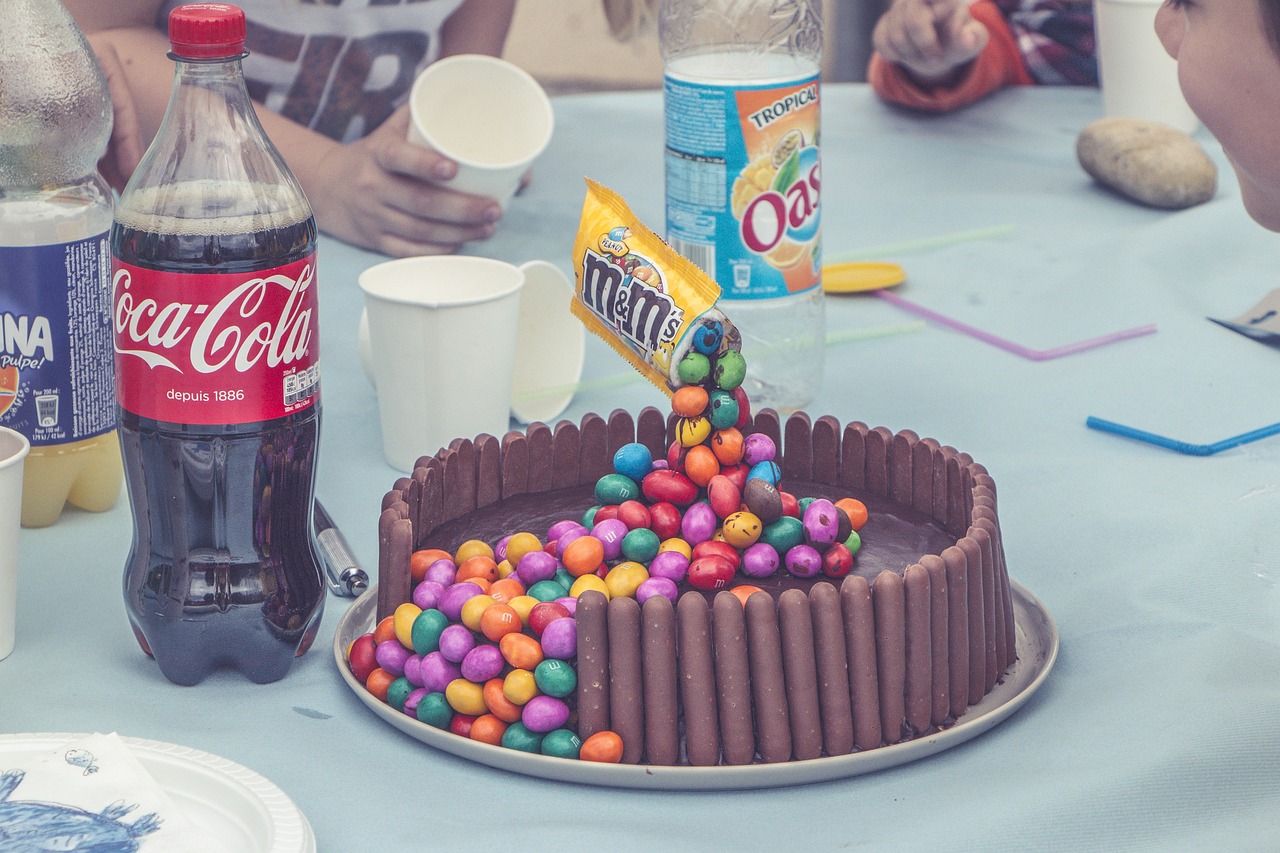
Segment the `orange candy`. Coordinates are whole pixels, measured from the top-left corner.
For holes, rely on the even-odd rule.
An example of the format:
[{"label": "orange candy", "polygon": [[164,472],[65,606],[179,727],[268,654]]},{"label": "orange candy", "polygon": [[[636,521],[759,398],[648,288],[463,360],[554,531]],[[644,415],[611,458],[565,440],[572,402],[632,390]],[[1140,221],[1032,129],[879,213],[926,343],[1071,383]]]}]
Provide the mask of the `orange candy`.
[{"label": "orange candy", "polygon": [[440,549],[422,549],[412,553],[410,565],[412,579],[415,584],[421,582],[431,564],[440,559],[453,559],[452,555]]},{"label": "orange candy", "polygon": [[695,417],[703,414],[708,406],[709,396],[706,390],[697,385],[687,385],[675,390],[671,400],[672,411],[680,417],[689,418]]},{"label": "orange candy", "polygon": [[477,578],[482,578],[491,583],[498,580],[497,565],[491,556],[480,554],[468,558],[458,565],[455,582],[460,582]]},{"label": "orange candy", "polygon": [[744,453],[744,439],[740,431],[732,426],[715,432],[711,439],[711,449],[721,465],[728,466],[736,465],[742,460]]},{"label": "orange candy", "polygon": [[365,682],[366,687],[370,693],[383,702],[387,702],[389,687],[397,678],[382,668],[378,667],[371,671]]},{"label": "orange candy", "polygon": [[852,525],[853,530],[858,531],[864,526],[868,519],[868,511],[865,505],[860,501],[854,498],[843,498],[834,502],[835,506],[843,510],[849,518]]},{"label": "orange candy", "polygon": [[506,635],[521,631],[523,627],[523,623],[517,611],[507,604],[497,603],[488,607],[481,613],[479,621],[480,631],[491,641],[498,642]]},{"label": "orange candy", "polygon": [[503,692],[504,684],[504,678],[493,678],[485,683],[483,689],[483,699],[492,714],[502,721],[509,724],[519,721],[523,715],[521,707],[510,701]]},{"label": "orange candy", "polygon": [[394,623],[394,615],[383,618],[376,626],[373,635],[375,644],[379,644],[386,642],[396,641],[396,637]]},{"label": "orange candy", "polygon": [[526,634],[513,632],[501,637],[499,641],[499,649],[505,660],[517,669],[532,671],[542,661],[544,656],[540,643],[534,638]]},{"label": "orange candy", "polygon": [[684,461],[684,473],[698,486],[705,487],[713,477],[720,473],[720,463],[711,448],[704,445],[698,445],[688,449]]},{"label": "orange candy", "polygon": [[501,603],[507,604],[514,598],[524,595],[526,591],[524,586],[515,578],[504,578],[495,582],[490,586],[489,593],[496,600]]},{"label": "orange candy", "polygon": [[752,594],[763,591],[760,587],[748,584],[742,584],[731,588],[730,587],[729,592],[739,599],[744,609],[748,599]]},{"label": "orange candy", "polygon": [[469,734],[469,738],[497,746],[501,744],[503,736],[508,725],[492,713],[479,715],[472,723]]},{"label": "orange candy", "polygon": [[564,550],[561,559],[566,569],[572,576],[577,577],[584,575],[596,570],[604,560],[604,547],[602,542],[593,536],[583,535],[571,542]]},{"label": "orange candy", "polygon": [[592,735],[583,741],[579,756],[580,760],[615,764],[620,762],[623,754],[623,743],[621,737],[613,731],[605,730]]}]

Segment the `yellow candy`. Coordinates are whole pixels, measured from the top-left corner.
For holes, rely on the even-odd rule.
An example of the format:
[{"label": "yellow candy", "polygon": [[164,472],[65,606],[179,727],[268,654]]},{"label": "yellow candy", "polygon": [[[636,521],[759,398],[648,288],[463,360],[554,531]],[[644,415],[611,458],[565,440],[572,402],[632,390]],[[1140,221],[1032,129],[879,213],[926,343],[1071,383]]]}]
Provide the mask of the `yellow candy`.
[{"label": "yellow candy", "polygon": [[625,597],[634,597],[637,589],[649,576],[647,569],[641,563],[631,562],[623,562],[609,570],[604,580],[610,598]]},{"label": "yellow candy", "polygon": [[592,590],[600,592],[607,598],[611,597],[610,592],[604,580],[595,574],[584,574],[576,579],[570,588],[569,595],[575,598],[581,596],[584,592]]},{"label": "yellow candy", "polygon": [[525,704],[540,693],[533,674],[530,670],[516,669],[508,673],[503,682],[503,695],[512,703],[518,705]]},{"label": "yellow candy", "polygon": [[675,428],[676,441],[683,447],[693,447],[701,444],[711,435],[712,425],[709,419],[701,416],[687,418],[678,418]]},{"label": "yellow candy", "polygon": [[468,558],[479,555],[488,557],[492,559],[494,556],[494,552],[491,546],[481,540],[472,539],[466,541],[459,546],[454,558],[455,564],[459,566]]},{"label": "yellow candy", "polygon": [[528,595],[521,595],[513,598],[507,602],[517,613],[520,617],[524,626],[528,628],[529,620],[529,613],[536,604],[540,603],[538,599]]},{"label": "yellow candy", "polygon": [[465,601],[461,610],[461,622],[472,631],[480,631],[480,619],[484,611],[498,602],[492,596],[482,594],[473,596]]},{"label": "yellow candy", "polygon": [[514,567],[509,560],[504,560],[497,564],[496,571],[498,578],[502,579],[507,577],[514,571]]},{"label": "yellow candy", "polygon": [[535,534],[528,532],[520,532],[511,536],[506,547],[506,558],[510,563],[512,567],[518,566],[520,558],[526,554],[535,551],[542,550],[543,544]]},{"label": "yellow candy", "polygon": [[674,537],[663,541],[659,547],[659,552],[668,551],[676,551],[683,554],[687,558],[692,558],[692,549],[688,542],[682,538]]},{"label": "yellow candy", "polygon": [[406,602],[398,606],[393,615],[394,634],[399,642],[408,649],[413,649],[411,637],[413,623],[421,612],[421,609],[411,602]]},{"label": "yellow candy", "polygon": [[477,716],[487,713],[488,708],[483,698],[483,686],[469,681],[463,678],[458,678],[453,680],[446,686],[445,693],[446,700],[453,709],[459,713]]},{"label": "yellow candy", "polygon": [[721,530],[724,540],[738,549],[744,549],[750,547],[759,539],[762,529],[762,523],[756,515],[748,511],[740,511],[730,515],[724,520]]}]

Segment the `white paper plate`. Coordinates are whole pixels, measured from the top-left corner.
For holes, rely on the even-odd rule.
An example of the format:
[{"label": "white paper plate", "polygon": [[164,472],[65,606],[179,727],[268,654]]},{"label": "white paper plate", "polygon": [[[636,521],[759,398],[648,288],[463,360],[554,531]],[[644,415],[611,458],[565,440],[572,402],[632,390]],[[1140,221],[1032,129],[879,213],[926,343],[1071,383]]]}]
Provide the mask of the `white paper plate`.
[{"label": "white paper plate", "polygon": [[[304,815],[281,789],[259,774],[228,759],[180,745],[124,736],[120,737],[152,777],[191,821],[199,825],[227,850],[242,853],[315,853],[317,848],[313,831]],[[40,757],[66,743],[86,736],[82,734],[37,733],[0,735],[0,769]],[[21,800],[20,786],[10,799]]]},{"label": "white paper plate", "polygon": [[595,785],[658,790],[727,790],[805,784],[861,775],[924,758],[963,743],[1001,723],[1028,701],[1044,680],[1057,658],[1059,639],[1056,626],[1042,603],[1018,583],[1011,582],[1015,618],[1018,661],[986,697],[944,730],[911,741],[852,754],[785,763],[711,767],[671,767],[647,765],[614,765],[557,758],[503,748],[464,738],[421,722],[378,700],[355,679],[345,661],[345,650],[357,637],[372,630],[376,608],[376,588],[369,590],[345,612],[335,634],[334,655],[340,673],[353,692],[379,717],[418,740],[459,757],[504,770],[550,779]]}]

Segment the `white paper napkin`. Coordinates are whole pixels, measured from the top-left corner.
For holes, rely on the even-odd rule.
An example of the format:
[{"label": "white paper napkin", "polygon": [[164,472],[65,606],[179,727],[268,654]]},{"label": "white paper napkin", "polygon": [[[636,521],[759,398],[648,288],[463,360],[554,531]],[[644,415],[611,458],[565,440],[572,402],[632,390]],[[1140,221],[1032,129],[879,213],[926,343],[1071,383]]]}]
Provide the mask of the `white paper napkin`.
[{"label": "white paper napkin", "polygon": [[0,767],[0,800],[12,811],[4,828],[11,839],[26,843],[30,849],[66,850],[87,849],[137,850],[141,853],[214,853],[223,849],[173,803],[116,733],[87,735],[70,741],[21,767]]}]

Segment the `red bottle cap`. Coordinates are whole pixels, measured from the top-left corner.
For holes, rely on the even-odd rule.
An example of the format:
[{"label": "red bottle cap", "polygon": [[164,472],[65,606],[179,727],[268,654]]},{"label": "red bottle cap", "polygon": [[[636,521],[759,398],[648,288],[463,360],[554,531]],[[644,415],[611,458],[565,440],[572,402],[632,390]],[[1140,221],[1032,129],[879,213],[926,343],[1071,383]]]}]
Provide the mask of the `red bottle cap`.
[{"label": "red bottle cap", "polygon": [[168,26],[172,52],[175,57],[197,59],[222,59],[243,56],[246,31],[245,16],[242,9],[231,4],[215,3],[197,3],[177,7],[170,13]]}]

